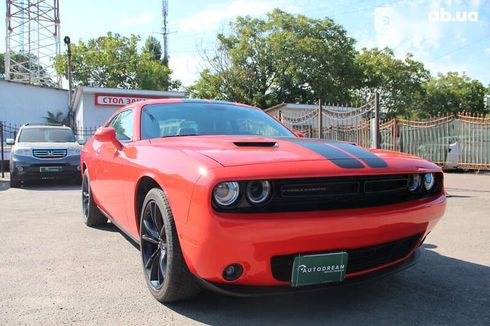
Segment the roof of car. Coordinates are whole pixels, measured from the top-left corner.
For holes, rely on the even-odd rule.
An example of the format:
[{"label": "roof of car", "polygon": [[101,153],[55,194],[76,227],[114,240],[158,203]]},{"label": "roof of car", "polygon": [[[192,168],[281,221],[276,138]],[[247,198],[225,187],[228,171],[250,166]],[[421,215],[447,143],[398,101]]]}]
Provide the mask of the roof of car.
[{"label": "roof of car", "polygon": [[[221,104],[234,105],[256,109],[258,108],[251,105],[237,102],[232,102],[220,100],[208,99],[198,99],[176,98],[163,98],[161,99],[149,99],[144,101],[136,102],[142,106],[150,104],[162,104],[185,103],[200,103],[217,104]],[[130,104],[125,107],[129,107],[135,104]]]},{"label": "roof of car", "polygon": [[67,125],[53,124],[32,124],[28,123],[21,126],[21,128],[57,128],[70,129],[70,127],[66,126]]}]

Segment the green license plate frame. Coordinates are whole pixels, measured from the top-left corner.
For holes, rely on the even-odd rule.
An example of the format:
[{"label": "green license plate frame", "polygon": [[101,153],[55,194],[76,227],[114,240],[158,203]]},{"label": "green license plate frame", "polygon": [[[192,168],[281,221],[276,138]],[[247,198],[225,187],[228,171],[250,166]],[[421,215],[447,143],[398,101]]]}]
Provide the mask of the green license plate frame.
[{"label": "green license plate frame", "polygon": [[291,280],[291,286],[296,287],[326,283],[343,282],[347,268],[348,258],[348,253],[343,251],[331,253],[298,255],[294,258]]}]

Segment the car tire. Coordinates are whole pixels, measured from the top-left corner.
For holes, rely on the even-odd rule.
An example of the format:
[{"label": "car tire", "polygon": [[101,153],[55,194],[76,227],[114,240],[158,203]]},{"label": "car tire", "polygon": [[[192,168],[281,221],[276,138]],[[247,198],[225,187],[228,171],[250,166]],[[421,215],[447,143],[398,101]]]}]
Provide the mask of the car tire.
[{"label": "car tire", "polygon": [[179,301],[189,299],[195,296],[200,292],[200,288],[191,272],[189,271],[182,254],[174,221],[170,206],[164,192],[161,189],[153,188],[147,194],[145,198],[140,216],[140,246],[142,257],[143,269],[146,282],[153,296],[160,302],[165,303]]},{"label": "car tire", "polygon": [[10,177],[10,187],[13,188],[19,188],[21,185],[21,181],[17,176],[16,178],[15,174],[11,174]]},{"label": "car tire", "polygon": [[93,197],[90,185],[90,181],[87,169],[84,172],[82,180],[82,213],[85,224],[90,227],[98,226],[103,225],[107,223],[107,218],[100,210],[97,206],[93,198]]}]

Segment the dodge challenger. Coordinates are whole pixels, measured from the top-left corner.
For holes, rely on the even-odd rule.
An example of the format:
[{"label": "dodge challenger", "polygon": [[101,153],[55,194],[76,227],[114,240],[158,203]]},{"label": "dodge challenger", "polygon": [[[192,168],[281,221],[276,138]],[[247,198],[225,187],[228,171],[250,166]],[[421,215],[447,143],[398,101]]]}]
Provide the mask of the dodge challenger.
[{"label": "dodge challenger", "polygon": [[416,157],[396,152],[363,148],[350,143],[305,138],[257,108],[241,104],[206,100],[159,99],[134,103],[118,110],[83,147],[81,155],[83,217],[86,226],[97,226],[110,221],[140,245],[144,277],[151,293],[160,303],[192,298],[204,287],[229,294],[246,295],[315,289],[352,283],[398,271],[412,265],[419,255],[419,247],[444,213],[446,202],[441,169],[432,163]]}]

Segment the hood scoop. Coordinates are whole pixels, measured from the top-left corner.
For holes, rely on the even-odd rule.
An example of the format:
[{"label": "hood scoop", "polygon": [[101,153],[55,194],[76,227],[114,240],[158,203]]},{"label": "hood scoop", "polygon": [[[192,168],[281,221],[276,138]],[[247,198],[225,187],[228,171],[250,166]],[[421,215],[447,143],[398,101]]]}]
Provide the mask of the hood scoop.
[{"label": "hood scoop", "polygon": [[238,147],[274,147],[278,144],[276,142],[272,142],[256,141],[238,141],[236,142],[232,142]]}]

